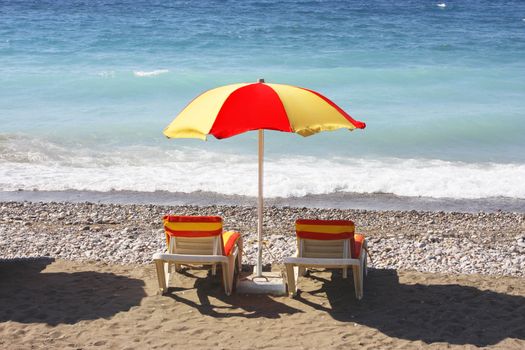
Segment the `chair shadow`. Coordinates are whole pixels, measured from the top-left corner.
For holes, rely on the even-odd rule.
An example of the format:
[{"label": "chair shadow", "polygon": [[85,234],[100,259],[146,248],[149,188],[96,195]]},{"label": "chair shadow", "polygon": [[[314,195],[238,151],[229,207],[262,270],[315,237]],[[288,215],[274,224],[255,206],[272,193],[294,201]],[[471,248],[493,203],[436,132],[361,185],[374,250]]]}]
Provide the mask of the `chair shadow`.
[{"label": "chair shadow", "polygon": [[0,261],[0,322],[13,321],[23,323],[44,323],[54,326],[60,324],[73,324],[83,320],[92,320],[102,318],[108,318],[139,304],[146,295],[143,281],[113,274],[90,271],[69,273],[40,273],[55,260],[51,258],[44,257],[40,258],[14,259]]},{"label": "chair shadow", "polygon": [[[183,268],[179,273],[180,275],[191,278],[195,278],[195,283],[194,287],[196,291],[198,301],[194,301],[189,297],[183,296],[188,289],[176,287],[170,287],[164,296],[169,297],[178,302],[183,303],[195,309],[202,314],[217,318],[240,317],[251,319],[254,318],[260,318],[277,319],[284,315],[294,314],[303,311],[280,302],[268,295],[240,294],[233,293],[229,297],[225,293],[221,282],[220,271],[217,271],[217,276],[212,276],[210,270],[205,278],[200,275],[193,274],[187,269]],[[220,302],[216,302],[211,299],[217,299]]]},{"label": "chair shadow", "polygon": [[[496,344],[507,338],[525,339],[525,297],[500,293],[457,284],[438,285],[400,284],[396,270],[385,269],[370,269],[365,282],[365,295],[362,301],[356,301],[352,279],[343,280],[338,271],[332,271],[332,278],[328,279],[320,277],[315,272],[308,276],[322,283],[322,288],[298,294],[296,299],[318,310],[323,310],[339,321],[356,323],[377,329],[388,336],[415,341],[419,340],[428,344],[438,342],[461,345],[469,344],[480,347]],[[326,307],[310,300],[314,294],[324,293],[331,307]]]}]

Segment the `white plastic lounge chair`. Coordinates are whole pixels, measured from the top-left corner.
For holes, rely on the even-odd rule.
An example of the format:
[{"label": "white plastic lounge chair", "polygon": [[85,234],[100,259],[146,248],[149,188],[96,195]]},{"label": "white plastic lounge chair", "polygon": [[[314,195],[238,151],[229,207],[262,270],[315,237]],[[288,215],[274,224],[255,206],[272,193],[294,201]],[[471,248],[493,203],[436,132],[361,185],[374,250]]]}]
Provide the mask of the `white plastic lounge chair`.
[{"label": "white plastic lounge chair", "polygon": [[356,298],[360,300],[363,296],[363,276],[367,273],[366,260],[366,242],[363,235],[355,234],[354,222],[347,220],[310,220],[300,219],[296,221],[297,251],[296,256],[284,258],[287,274],[287,284],[289,296],[296,296],[298,276],[304,276],[307,267],[326,268],[343,268],[343,278],[347,278],[347,268],[352,266]]},{"label": "white plastic lounge chair", "polygon": [[153,255],[161,294],[166,294],[173,270],[178,271],[181,265],[203,265],[212,267],[212,275],[216,274],[216,266],[220,264],[222,268],[222,277],[226,295],[230,295],[233,290],[236,267],[240,272],[242,259],[242,238],[238,232],[232,231],[222,232],[222,218],[217,216],[165,216],[163,220],[166,237],[167,253],[157,253]]}]

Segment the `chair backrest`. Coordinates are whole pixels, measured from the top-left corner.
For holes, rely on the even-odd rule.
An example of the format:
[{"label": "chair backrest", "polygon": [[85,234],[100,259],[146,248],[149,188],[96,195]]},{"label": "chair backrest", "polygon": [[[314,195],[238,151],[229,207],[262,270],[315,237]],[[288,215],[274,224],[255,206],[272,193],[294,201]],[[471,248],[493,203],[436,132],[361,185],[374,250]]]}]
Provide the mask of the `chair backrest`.
[{"label": "chair backrest", "polygon": [[350,258],[353,250],[355,226],[353,222],[349,220],[318,220],[298,219],[296,222],[296,231],[299,257],[320,258]]},{"label": "chair backrest", "polygon": [[167,246],[170,253],[180,254],[203,255],[217,255],[223,254],[222,235],[222,218],[217,216],[184,216],[168,215],[163,218]]}]

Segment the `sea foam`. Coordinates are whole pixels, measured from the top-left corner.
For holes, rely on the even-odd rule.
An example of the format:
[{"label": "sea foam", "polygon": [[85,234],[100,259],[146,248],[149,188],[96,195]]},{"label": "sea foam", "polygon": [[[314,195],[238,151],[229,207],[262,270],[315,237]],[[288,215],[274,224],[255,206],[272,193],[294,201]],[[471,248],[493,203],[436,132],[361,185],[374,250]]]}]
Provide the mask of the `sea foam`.
[{"label": "sea foam", "polygon": [[139,77],[150,77],[159,75],[164,74],[169,72],[169,70],[167,69],[157,69],[159,70],[147,71],[135,71],[133,72],[134,76]]},{"label": "sea foam", "polygon": [[[187,147],[172,149],[156,146],[140,146],[114,147],[110,150],[76,149],[35,141],[23,143],[22,148],[3,142],[0,160],[0,191],[31,190],[76,190],[99,191],[124,190],[150,192],[159,191],[186,192],[208,191],[228,195],[257,196],[257,156],[215,152]],[[390,193],[403,196],[419,196],[439,198],[479,198],[498,197],[525,198],[525,164],[471,163],[424,159],[315,157],[311,156],[282,155],[266,158],[265,163],[265,197],[293,197],[314,194],[329,194],[341,192],[362,193]]]}]

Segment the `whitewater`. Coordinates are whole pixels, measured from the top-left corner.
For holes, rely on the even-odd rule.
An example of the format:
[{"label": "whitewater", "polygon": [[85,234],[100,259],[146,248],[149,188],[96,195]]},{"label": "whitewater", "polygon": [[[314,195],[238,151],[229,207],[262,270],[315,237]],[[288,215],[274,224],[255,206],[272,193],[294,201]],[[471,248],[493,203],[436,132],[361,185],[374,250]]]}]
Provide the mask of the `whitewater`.
[{"label": "whitewater", "polygon": [[[257,159],[255,141],[253,145],[253,154],[211,151],[187,146],[177,148],[175,140],[171,147],[140,146],[120,146],[107,150],[96,150],[85,148],[66,148],[56,144],[19,137],[0,141],[0,191],[38,190],[49,191],[74,190],[107,192],[112,191],[141,191],[145,192],[166,191],[187,193],[205,191],[231,195],[256,196]],[[351,158],[332,156],[325,157],[288,154],[270,155],[265,159],[265,196],[271,198],[326,194],[342,192],[355,193],[389,193],[401,196],[419,196],[439,198],[479,198],[496,197],[525,198],[525,164],[471,163],[430,159],[370,158]]]}]

